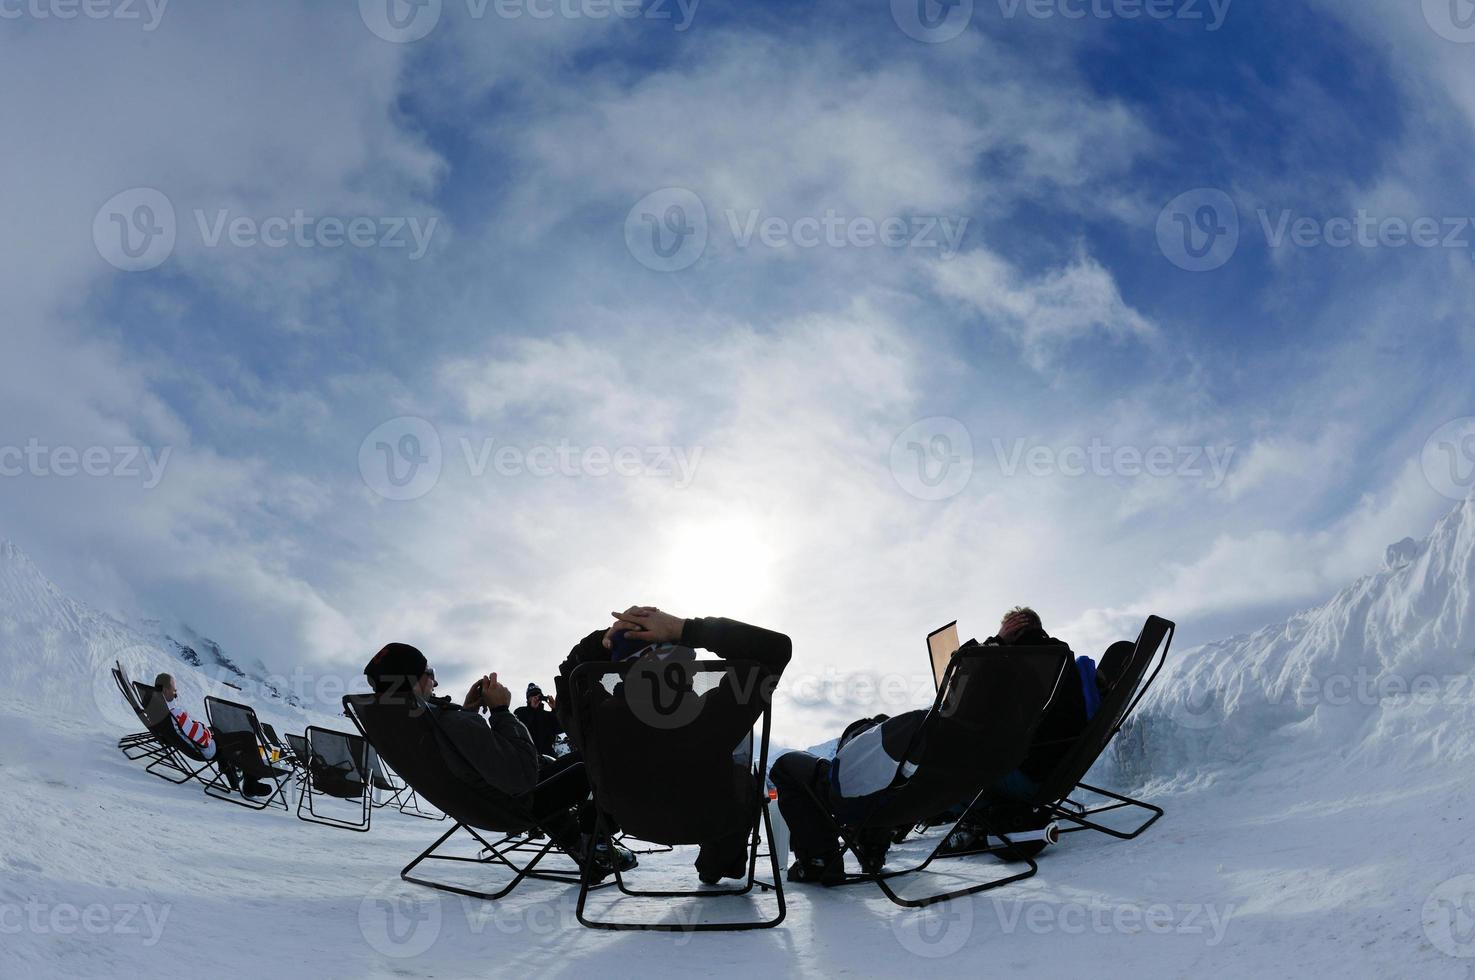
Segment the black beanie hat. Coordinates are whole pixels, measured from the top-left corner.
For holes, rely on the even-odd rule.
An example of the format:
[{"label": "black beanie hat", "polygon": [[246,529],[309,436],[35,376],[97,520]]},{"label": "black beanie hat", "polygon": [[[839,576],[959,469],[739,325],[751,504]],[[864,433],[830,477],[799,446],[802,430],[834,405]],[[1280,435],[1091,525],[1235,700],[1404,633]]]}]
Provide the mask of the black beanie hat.
[{"label": "black beanie hat", "polygon": [[383,647],[363,669],[372,687],[378,690],[400,683],[413,683],[428,670],[428,661],[421,651],[411,645],[400,643],[390,643]]}]

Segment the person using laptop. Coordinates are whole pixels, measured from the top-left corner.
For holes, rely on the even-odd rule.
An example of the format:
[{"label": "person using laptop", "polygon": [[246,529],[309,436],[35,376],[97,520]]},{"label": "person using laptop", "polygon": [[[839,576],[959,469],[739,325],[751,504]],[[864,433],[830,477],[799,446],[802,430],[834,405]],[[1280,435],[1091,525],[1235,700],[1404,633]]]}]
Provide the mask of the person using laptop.
[{"label": "person using laptop", "polygon": [[[843,850],[827,816],[844,825],[846,814],[864,813],[870,805],[906,783],[911,775],[902,767],[903,757],[930,712],[930,707],[891,717],[883,715],[854,722],[844,730],[832,760],[820,759],[807,752],[791,752],[777,759],[769,775],[779,794],[778,806],[790,830],[790,841],[796,860],[787,873],[789,882],[832,885],[844,880]],[[1062,685],[1063,696],[1052,699],[1027,759],[986,794],[992,799],[1015,800],[1026,798],[1066,752],[1090,719],[1084,689],[1088,675],[1099,704],[1098,677],[1090,658],[1081,657],[1077,672],[1082,682]],[[983,646],[1059,646],[1069,653],[1069,645],[1047,634],[1037,612],[1023,605],[1005,612],[996,635],[983,642]],[[881,867],[895,832],[868,827],[856,842],[864,864]],[[959,811],[972,801],[959,801]],[[934,658],[938,647],[929,643]]]}]

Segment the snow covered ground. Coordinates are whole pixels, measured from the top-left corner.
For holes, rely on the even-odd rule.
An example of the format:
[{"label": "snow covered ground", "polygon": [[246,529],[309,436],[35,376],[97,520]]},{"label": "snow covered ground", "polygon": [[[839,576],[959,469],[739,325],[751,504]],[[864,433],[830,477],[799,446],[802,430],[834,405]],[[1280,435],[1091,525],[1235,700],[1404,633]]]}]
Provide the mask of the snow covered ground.
[{"label": "snow covered ground", "polygon": [[[185,665],[150,638],[64,597],[12,546],[0,549],[0,977],[271,975],[277,977],[556,975],[902,976],[1010,971],[1045,976],[1470,976],[1475,973],[1475,852],[1470,814],[1475,621],[1475,500],[1455,509],[1425,541],[1390,548],[1387,568],[1284,624],[1172,656],[1168,670],[1098,776],[1167,807],[1167,816],[1134,843],[1076,834],[1046,854],[1035,880],[918,913],[899,910],[868,886],[833,890],[789,889],[788,919],[776,930],[724,934],[602,933],[577,926],[572,888],[532,881],[498,904],[467,900],[400,883],[397,869],[449,826],[379,810],[366,836],[313,826],[278,811],[255,813],[205,798],[197,786],[170,786],[121,756],[114,742],[137,727],[106,672],[118,658],[139,678],[172,669],[188,702],[220,690],[218,679]],[[263,696],[261,715],[283,730],[347,722]],[[644,881],[691,884],[690,852],[643,858]],[[911,887],[940,886],[995,870],[992,862],[973,858]],[[753,913],[747,898],[705,902],[727,916]],[[640,900],[623,899],[617,912],[638,914]],[[771,895],[750,900],[768,911]]]}]

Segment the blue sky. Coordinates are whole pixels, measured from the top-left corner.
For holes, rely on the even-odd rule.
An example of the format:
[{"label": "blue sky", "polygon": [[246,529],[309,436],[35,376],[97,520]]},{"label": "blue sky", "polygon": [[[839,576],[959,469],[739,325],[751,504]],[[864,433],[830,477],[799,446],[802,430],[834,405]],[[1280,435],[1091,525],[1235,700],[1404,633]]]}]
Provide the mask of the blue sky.
[{"label": "blue sky", "polygon": [[[1468,166],[1475,109],[1475,48],[1445,2],[1158,4],[1169,19],[1130,18],[1131,2],[926,5],[941,27],[928,36],[906,1],[645,5],[634,19],[595,18],[596,0],[500,7],[450,0],[415,11],[401,0],[338,4],[166,5],[65,20],[30,0],[0,19],[5,247],[0,273],[9,354],[0,365],[0,446],[108,450],[108,476],[65,476],[30,462],[0,481],[0,527],[69,590],[121,615],[175,617],[276,669],[350,673],[385,640],[417,642],[455,680],[486,669],[547,683],[566,649],[617,605],[655,603],[685,615],[733,615],[789,631],[796,639],[795,678],[825,685],[851,674],[915,676],[926,631],[956,617],[966,635],[987,635],[1004,607],[1027,601],[1083,653],[1133,631],[1148,611],[1179,620],[1188,643],[1262,625],[1377,567],[1385,544],[1422,533],[1468,483],[1468,457],[1442,482],[1424,449],[1441,426],[1470,415],[1472,247]],[[779,731],[797,742],[860,714],[909,706],[842,698],[789,704]],[[360,221],[364,247],[262,243],[298,216],[308,242]],[[396,489],[382,470],[436,444],[440,475]],[[1195,272],[1180,226],[1225,228],[1239,226]],[[118,243],[164,215],[173,246],[130,260]],[[126,447],[170,452],[157,485],[121,466]],[[1456,247],[1399,245],[1398,225],[1425,218]],[[672,206],[705,245],[665,262]],[[1376,230],[1370,244],[1326,245],[1361,211]],[[570,474],[534,475],[563,446],[580,452]],[[428,35],[400,44],[382,16],[391,9]],[[1101,472],[1069,475],[1093,445],[1115,454]],[[1157,450],[1170,461],[1151,476],[1130,460]],[[613,475],[608,458],[628,447],[631,475]],[[1304,218],[1302,244],[1275,234]],[[888,221],[899,245],[874,243]]]}]

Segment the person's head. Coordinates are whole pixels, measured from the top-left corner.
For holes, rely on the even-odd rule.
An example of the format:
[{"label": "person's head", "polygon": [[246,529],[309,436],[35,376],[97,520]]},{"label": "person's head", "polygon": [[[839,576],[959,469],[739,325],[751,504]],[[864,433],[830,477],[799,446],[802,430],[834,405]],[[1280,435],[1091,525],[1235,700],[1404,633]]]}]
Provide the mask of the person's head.
[{"label": "person's head", "polygon": [[174,700],[177,696],[177,690],[174,678],[168,673],[161,673],[156,676],[154,683],[154,689],[161,694],[166,702]]},{"label": "person's head", "polygon": [[537,708],[541,706],[544,695],[539,686],[535,683],[529,683],[526,690],[526,703],[529,708]]},{"label": "person's head", "polygon": [[423,653],[413,646],[401,643],[390,643],[383,647],[364,668],[364,672],[374,692],[382,697],[393,694],[412,694],[421,698],[428,698],[436,686],[435,675]]},{"label": "person's head", "polygon": [[1043,632],[1042,622],[1038,614],[1029,606],[1017,606],[1004,614],[999,627],[998,638],[1006,643],[1012,643],[1028,633],[1039,631]]}]

